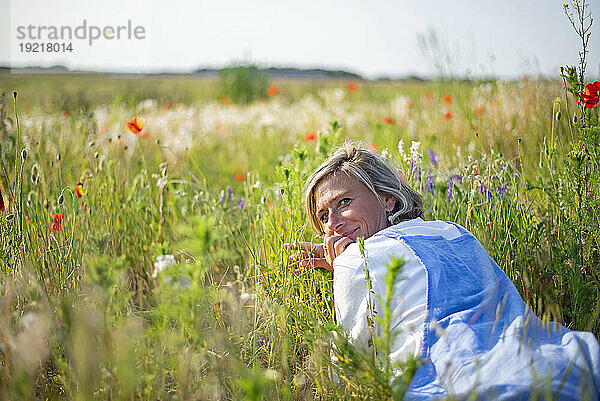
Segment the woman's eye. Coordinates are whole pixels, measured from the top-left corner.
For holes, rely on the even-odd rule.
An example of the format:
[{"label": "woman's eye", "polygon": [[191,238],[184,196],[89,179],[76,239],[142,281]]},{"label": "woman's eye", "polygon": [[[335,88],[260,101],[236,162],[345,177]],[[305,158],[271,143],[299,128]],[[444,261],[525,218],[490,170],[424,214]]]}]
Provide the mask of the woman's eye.
[{"label": "woman's eye", "polygon": [[349,204],[351,200],[350,198],[344,198],[340,200],[339,204],[342,206]]},{"label": "woman's eye", "polygon": [[320,220],[323,224],[324,223],[327,221],[328,217],[328,213],[325,213],[320,216]]}]

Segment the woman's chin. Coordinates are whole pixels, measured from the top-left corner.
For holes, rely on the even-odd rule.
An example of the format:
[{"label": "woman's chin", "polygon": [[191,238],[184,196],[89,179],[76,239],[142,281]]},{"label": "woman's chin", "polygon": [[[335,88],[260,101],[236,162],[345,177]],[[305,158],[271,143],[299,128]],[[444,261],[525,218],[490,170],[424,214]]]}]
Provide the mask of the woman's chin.
[{"label": "woman's chin", "polygon": [[363,236],[365,236],[361,234],[361,230],[358,228],[346,235],[346,237],[352,239],[350,240],[356,241],[358,237]]}]

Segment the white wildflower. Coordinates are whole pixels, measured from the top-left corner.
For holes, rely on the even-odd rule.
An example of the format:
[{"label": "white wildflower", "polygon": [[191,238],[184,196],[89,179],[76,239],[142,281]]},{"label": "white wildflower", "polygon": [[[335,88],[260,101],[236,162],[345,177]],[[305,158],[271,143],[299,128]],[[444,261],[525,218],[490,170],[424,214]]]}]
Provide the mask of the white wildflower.
[{"label": "white wildflower", "polygon": [[158,255],[156,258],[156,262],[154,263],[154,267],[151,278],[156,278],[158,275],[160,273],[169,267],[176,264],[176,261],[174,255]]},{"label": "white wildflower", "polygon": [[164,176],[162,176],[157,179],[157,187],[162,188],[167,185],[168,179],[168,178]]},{"label": "white wildflower", "polygon": [[155,109],[156,109],[157,105],[156,100],[152,99],[145,99],[138,104],[138,108],[139,110],[148,111]]},{"label": "white wildflower", "polygon": [[403,159],[405,154],[404,149],[404,143],[402,139],[400,139],[398,143],[398,151],[402,159]]},{"label": "white wildflower", "polygon": [[409,97],[403,96],[397,96],[391,103],[391,107],[393,115],[399,120],[404,120],[409,118],[409,112],[413,104]]},{"label": "white wildflower", "polygon": [[418,141],[412,141],[412,143],[410,149],[410,156],[412,161],[415,162],[422,160],[423,156],[422,152],[420,150],[421,143]]}]

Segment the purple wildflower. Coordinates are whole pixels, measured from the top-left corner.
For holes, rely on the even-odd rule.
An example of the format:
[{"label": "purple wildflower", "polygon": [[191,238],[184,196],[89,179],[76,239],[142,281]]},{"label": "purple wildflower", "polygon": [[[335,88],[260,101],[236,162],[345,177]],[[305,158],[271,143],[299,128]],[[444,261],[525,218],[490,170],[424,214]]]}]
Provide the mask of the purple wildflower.
[{"label": "purple wildflower", "polygon": [[427,190],[429,192],[433,195],[434,194],[435,184],[433,180],[433,176],[429,173],[426,178]]},{"label": "purple wildflower", "polygon": [[244,198],[240,198],[236,204],[237,204],[240,210],[242,210],[244,208],[245,204],[245,200]]},{"label": "purple wildflower", "polygon": [[488,201],[492,199],[492,193],[487,185],[483,183],[481,183],[479,187],[479,190],[480,192]]},{"label": "purple wildflower", "polygon": [[455,174],[450,176],[450,180],[452,180],[457,183],[462,182],[463,178],[461,175],[460,175]]},{"label": "purple wildflower", "polygon": [[503,197],[502,196],[504,193],[508,189],[508,185],[503,185],[505,186],[497,186],[496,189],[497,192],[499,197]]},{"label": "purple wildflower", "polygon": [[224,194],[222,191],[219,197],[219,203],[223,203],[224,198]]},{"label": "purple wildflower", "polygon": [[228,187],[227,189],[228,195],[228,199],[232,199],[233,194],[233,190],[232,187]]},{"label": "purple wildflower", "polygon": [[447,199],[449,203],[451,202],[453,193],[453,188],[456,183],[458,183],[462,182],[463,178],[461,175],[453,174],[447,180],[448,187],[447,192]]},{"label": "purple wildflower", "polygon": [[437,168],[438,164],[438,157],[434,151],[430,148],[428,150],[429,160],[431,164],[434,168]]}]

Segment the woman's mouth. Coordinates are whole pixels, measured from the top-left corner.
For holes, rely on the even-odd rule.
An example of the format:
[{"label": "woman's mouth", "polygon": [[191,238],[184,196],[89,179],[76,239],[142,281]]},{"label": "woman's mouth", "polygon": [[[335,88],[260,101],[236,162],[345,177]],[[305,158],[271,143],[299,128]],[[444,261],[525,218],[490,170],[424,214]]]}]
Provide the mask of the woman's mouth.
[{"label": "woman's mouth", "polygon": [[347,237],[353,240],[357,239],[356,238],[356,234],[358,233],[359,228],[358,227],[350,231],[343,234],[342,235],[343,237]]}]

